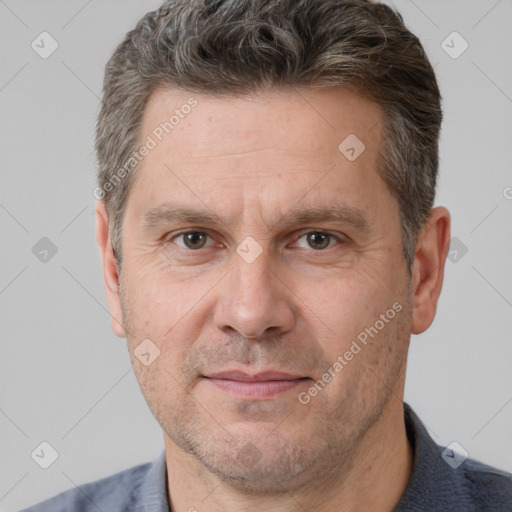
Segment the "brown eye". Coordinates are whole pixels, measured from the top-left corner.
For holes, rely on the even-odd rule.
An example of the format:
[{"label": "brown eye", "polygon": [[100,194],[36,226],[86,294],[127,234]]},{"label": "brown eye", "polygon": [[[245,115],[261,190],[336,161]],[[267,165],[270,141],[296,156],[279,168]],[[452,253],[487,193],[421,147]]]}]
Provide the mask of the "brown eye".
[{"label": "brown eye", "polygon": [[330,235],[326,233],[316,232],[306,234],[308,243],[311,247],[318,250],[320,249],[324,249],[329,246],[330,239]]},{"label": "brown eye", "polygon": [[317,251],[323,250],[332,246],[332,242],[337,240],[337,237],[327,232],[317,231],[311,231],[299,237],[298,242],[302,239],[306,238],[307,247],[302,246],[303,248],[310,249],[319,250]]},{"label": "brown eye", "polygon": [[[188,249],[195,250],[200,249],[204,247],[206,243],[208,235],[206,233],[197,231],[191,231],[189,232],[182,233],[176,236],[175,240],[179,239],[183,240],[184,247]],[[179,245],[183,247],[180,243]]]}]

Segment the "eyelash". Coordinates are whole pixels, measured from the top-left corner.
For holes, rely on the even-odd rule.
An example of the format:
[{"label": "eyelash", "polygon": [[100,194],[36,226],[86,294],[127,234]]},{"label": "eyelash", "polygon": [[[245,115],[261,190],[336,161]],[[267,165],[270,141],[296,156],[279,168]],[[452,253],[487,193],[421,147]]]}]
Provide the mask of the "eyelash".
[{"label": "eyelash", "polygon": [[[318,234],[327,235],[334,239],[339,243],[344,243],[341,237],[329,231],[315,230],[310,230],[308,231],[301,231],[297,233],[297,241],[306,235],[314,233],[314,234]],[[196,230],[186,230],[173,235],[166,239],[166,243],[174,242],[178,238],[191,233],[197,233],[204,234],[209,237],[212,238],[206,231]],[[178,246],[181,250],[193,252],[198,252],[202,249],[206,249],[208,247],[203,247],[199,249],[192,249],[185,247]],[[329,247],[322,249],[309,249],[315,252],[324,252],[333,247]]]}]

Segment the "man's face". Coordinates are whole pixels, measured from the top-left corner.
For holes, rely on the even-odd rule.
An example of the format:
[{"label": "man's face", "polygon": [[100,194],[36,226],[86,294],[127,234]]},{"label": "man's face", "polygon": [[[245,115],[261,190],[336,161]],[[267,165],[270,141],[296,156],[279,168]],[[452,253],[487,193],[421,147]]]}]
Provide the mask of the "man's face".
[{"label": "man's face", "polygon": [[[410,281],[403,255],[398,204],[376,171],[382,140],[382,114],[379,106],[349,91],[335,89],[314,92],[273,90],[253,98],[215,97],[172,91],[157,91],[147,104],[140,139],[143,144],[149,136],[157,143],[142,160],[129,195],[123,227],[123,264],[121,278],[122,336],[127,336],[134,369],[149,406],[165,432],[167,447],[178,446],[216,474],[256,489],[277,488],[347,460],[358,441],[392,401],[401,405],[405,364],[411,324]],[[161,351],[149,366],[133,354],[145,338]],[[195,219],[181,215],[155,215],[155,208],[187,209],[197,214]],[[177,111],[184,113],[168,134],[156,129]],[[313,211],[330,210],[338,216],[307,217]],[[362,154],[353,135],[339,150],[338,146],[352,133],[366,145]],[[192,95],[198,103],[193,109],[182,109]]]}]

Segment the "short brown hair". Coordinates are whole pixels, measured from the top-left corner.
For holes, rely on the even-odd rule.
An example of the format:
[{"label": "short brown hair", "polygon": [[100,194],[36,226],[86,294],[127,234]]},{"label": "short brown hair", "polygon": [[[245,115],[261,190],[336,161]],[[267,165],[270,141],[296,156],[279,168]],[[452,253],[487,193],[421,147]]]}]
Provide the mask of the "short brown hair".
[{"label": "short brown hair", "polygon": [[99,197],[105,199],[112,245],[119,267],[121,263],[121,234],[127,195],[134,178],[134,171],[116,183],[113,178],[135,151],[147,99],[157,88],[172,87],[186,91],[219,95],[240,95],[253,93],[268,87],[346,87],[379,103],[384,113],[384,145],[377,170],[399,203],[404,254],[409,267],[413,260],[417,234],[424,225],[434,202],[438,165],[438,141],[442,116],[440,92],[433,69],[418,38],[405,27],[401,15],[386,5],[365,0],[170,0],[158,9],[145,15],[119,45],[106,66],[101,110],[97,121],[96,148],[99,165],[98,173]]}]

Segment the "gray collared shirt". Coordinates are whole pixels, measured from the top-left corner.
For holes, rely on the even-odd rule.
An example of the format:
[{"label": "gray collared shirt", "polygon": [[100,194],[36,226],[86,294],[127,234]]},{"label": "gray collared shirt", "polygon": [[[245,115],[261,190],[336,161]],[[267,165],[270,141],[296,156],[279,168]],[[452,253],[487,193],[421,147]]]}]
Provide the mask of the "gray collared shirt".
[{"label": "gray collared shirt", "polygon": [[[471,459],[467,459],[459,465],[455,463],[449,464],[442,456],[443,448],[435,443],[418,417],[407,403],[404,403],[404,415],[408,437],[414,450],[414,459],[412,475],[407,488],[394,512],[512,512],[512,474]],[[21,512],[171,512],[167,494],[167,483],[165,451],[154,462],[139,465],[116,474],[62,493]]]}]

